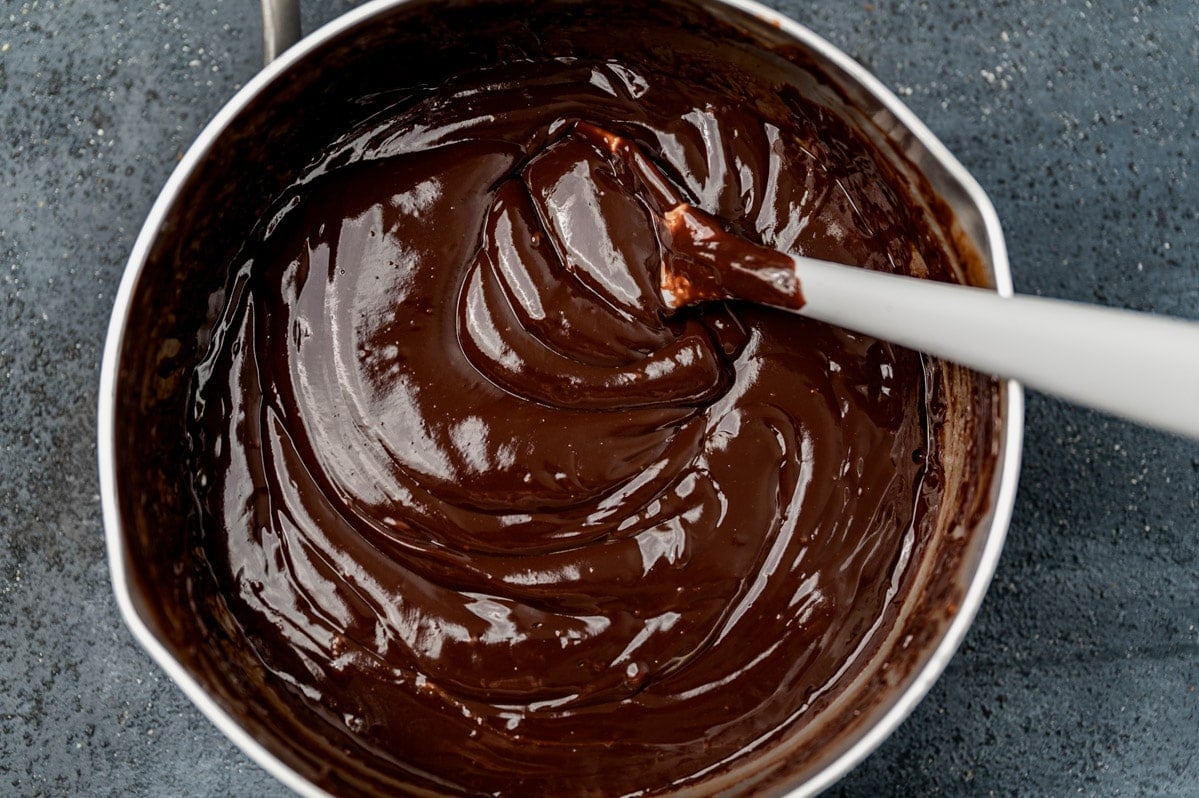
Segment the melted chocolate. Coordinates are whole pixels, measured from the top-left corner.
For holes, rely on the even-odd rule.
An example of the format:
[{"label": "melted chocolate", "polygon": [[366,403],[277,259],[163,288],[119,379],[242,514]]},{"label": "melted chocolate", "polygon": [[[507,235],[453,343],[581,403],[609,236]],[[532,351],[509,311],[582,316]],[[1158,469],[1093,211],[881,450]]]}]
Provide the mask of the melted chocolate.
[{"label": "melted chocolate", "polygon": [[[235,277],[192,395],[193,485],[203,517],[202,549],[221,597],[287,703],[324,720],[316,733],[345,756],[337,767],[374,774],[328,782],[504,795],[653,792],[704,779],[799,728],[859,671],[889,629],[923,540],[932,492],[922,485],[941,467],[929,435],[925,367],[918,354],[750,303],[714,302],[676,312],[663,300],[663,263],[704,261],[706,229],[729,241],[881,269],[948,274],[948,261],[901,179],[872,145],[825,106],[752,80],[727,82],[665,70],[649,52],[642,60],[544,59],[467,72],[402,101],[336,140],[277,205]],[[768,249],[748,279],[776,281]]]}]

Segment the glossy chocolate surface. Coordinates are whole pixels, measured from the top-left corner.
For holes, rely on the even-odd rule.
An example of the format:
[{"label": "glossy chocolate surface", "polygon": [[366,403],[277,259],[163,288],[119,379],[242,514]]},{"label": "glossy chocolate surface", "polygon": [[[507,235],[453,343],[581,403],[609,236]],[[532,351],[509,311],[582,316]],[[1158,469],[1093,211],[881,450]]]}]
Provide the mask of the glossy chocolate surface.
[{"label": "glossy chocolate surface", "polygon": [[[264,220],[223,296],[209,351],[195,372],[190,407],[190,459],[201,523],[197,546],[213,577],[196,600],[225,610],[270,676],[274,699],[244,712],[262,723],[306,717],[305,732],[338,755],[324,779],[335,791],[387,791],[403,785],[461,793],[617,795],[694,783],[769,746],[825,706],[879,649],[922,552],[940,490],[936,387],[921,356],[872,339],[746,303],[714,302],[676,311],[662,300],[662,264],[694,255],[704,240],[662,222],[683,206],[745,245],[949,279],[952,262],[901,177],[839,114],[764,75],[723,76],[677,68],[649,50],[640,59],[534,58],[462,73],[405,95],[328,145]],[[662,53],[691,42],[663,26]]]}]

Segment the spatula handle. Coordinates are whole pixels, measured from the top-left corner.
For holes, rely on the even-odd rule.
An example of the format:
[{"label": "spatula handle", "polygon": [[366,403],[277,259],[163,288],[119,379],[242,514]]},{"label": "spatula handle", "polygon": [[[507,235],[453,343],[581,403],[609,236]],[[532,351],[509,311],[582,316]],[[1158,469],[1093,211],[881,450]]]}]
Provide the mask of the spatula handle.
[{"label": "spatula handle", "polygon": [[794,259],[806,303],[800,314],[916,349],[997,376],[1016,379],[1027,386],[1151,426],[1199,439],[1199,323],[1128,311],[1036,297],[1001,297],[991,291],[869,271],[807,258]]}]

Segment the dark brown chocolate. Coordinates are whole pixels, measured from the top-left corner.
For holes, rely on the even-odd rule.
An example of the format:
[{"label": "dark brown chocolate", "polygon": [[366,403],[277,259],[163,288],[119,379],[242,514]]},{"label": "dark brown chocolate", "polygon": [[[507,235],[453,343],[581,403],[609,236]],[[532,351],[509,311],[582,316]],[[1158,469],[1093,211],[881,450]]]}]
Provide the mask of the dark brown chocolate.
[{"label": "dark brown chocolate", "polygon": [[408,785],[442,791],[504,795],[624,794],[694,783],[756,753],[803,724],[859,671],[890,627],[920,551],[940,463],[929,432],[925,365],[916,353],[771,309],[729,301],[675,311],[662,298],[662,264],[698,256],[704,236],[673,237],[669,222],[694,220],[761,255],[768,274],[772,249],[880,269],[949,275],[949,261],[903,182],[879,152],[835,113],[766,79],[681,74],[648,50],[640,60],[530,59],[457,75],[345,133],[279,201],[233,281],[192,395],[192,463],[203,528],[199,541],[222,600],[274,680],[278,695],[326,725],[311,731],[343,754],[329,785]]}]

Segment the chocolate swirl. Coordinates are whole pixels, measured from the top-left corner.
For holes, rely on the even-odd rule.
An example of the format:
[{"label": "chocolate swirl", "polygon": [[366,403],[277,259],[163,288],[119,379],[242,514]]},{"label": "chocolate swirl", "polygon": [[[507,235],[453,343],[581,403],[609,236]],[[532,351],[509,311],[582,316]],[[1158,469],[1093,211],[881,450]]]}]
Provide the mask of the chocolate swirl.
[{"label": "chocolate swirl", "polygon": [[204,549],[227,603],[283,692],[327,719],[327,734],[366,770],[438,790],[498,793],[626,792],[686,783],[767,743],[836,691],[886,628],[918,540],[926,433],[921,358],[879,342],[754,306],[718,302],[673,314],[661,299],[662,213],[672,202],[689,202],[753,243],[880,268],[907,268],[912,258],[941,265],[922,217],[903,203],[904,187],[866,142],[821,106],[656,74],[636,64],[560,61],[515,64],[453,80],[346,134],[281,202],[231,285],[211,352],[199,370],[193,397],[196,489],[205,520]]}]

